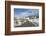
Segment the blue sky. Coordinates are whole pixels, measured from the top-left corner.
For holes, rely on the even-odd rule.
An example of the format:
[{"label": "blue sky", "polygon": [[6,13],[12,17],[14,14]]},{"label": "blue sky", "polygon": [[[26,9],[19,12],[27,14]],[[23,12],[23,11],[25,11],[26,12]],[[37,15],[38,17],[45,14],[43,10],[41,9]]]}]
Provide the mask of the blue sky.
[{"label": "blue sky", "polygon": [[28,9],[18,8],[14,8],[14,15],[17,16],[30,16],[39,14],[39,9]]}]

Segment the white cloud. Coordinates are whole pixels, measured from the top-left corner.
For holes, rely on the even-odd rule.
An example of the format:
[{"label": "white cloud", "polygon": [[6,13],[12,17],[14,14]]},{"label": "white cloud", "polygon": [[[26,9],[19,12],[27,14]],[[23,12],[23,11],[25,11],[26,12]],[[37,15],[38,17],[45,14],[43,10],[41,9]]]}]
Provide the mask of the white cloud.
[{"label": "white cloud", "polygon": [[32,13],[28,13],[32,11],[30,10],[26,10],[28,11],[23,12],[18,15],[14,15],[17,16],[27,16],[31,14]]},{"label": "white cloud", "polygon": [[15,17],[20,17],[27,16],[31,15],[29,16],[36,14],[37,11],[35,10],[28,10],[24,12],[22,12],[18,15],[15,15]]}]

